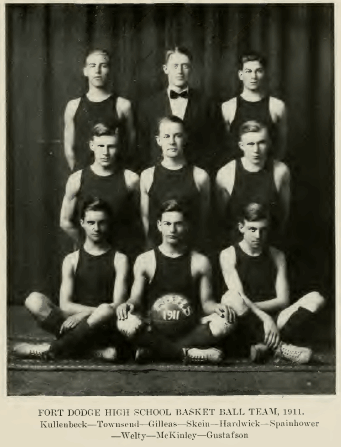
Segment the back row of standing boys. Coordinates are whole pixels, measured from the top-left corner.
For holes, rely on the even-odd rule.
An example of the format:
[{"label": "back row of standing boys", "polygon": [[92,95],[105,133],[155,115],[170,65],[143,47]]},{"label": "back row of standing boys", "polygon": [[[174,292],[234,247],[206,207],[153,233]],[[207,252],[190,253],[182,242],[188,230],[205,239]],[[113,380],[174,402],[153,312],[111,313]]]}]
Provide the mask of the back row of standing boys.
[{"label": "back row of standing boys", "polygon": [[[45,295],[34,291],[26,300],[26,306],[43,327],[57,336],[54,342],[40,345],[20,344],[15,347],[16,355],[55,358],[79,354],[89,350],[103,359],[114,361],[133,347],[137,361],[156,359],[218,363],[233,350],[242,353],[247,349],[254,361],[264,360],[271,354],[298,363],[308,363],[313,353],[309,347],[293,345],[307,343],[301,338],[325,301],[318,292],[310,292],[290,306],[285,255],[269,243],[280,241],[289,215],[290,195],[290,175],[288,167],[280,161],[285,153],[287,130],[285,105],[281,100],[267,95],[264,88],[265,61],[259,54],[251,53],[242,56],[238,73],[243,86],[242,94],[222,104],[221,110],[188,84],[193,60],[187,49],[177,47],[167,52],[163,69],[168,78],[167,89],[141,103],[137,113],[138,153],[134,152],[136,134],[130,101],[112,94],[108,88],[110,61],[107,51],[93,49],[86,58],[84,72],[90,87],[85,95],[68,103],[65,113],[65,155],[72,173],[68,180],[61,210],[61,227],[82,247],[64,259],[59,308]],[[186,296],[196,314],[196,324],[177,337],[167,336],[152,325],[148,315],[156,300],[167,293]],[[211,263],[202,252],[210,255],[220,250],[220,267],[228,290],[218,304],[213,297]],[[129,258],[134,259],[141,250],[138,234],[141,219],[148,250],[137,257],[134,268],[134,281],[129,295]],[[133,166],[139,171],[145,167],[140,176],[126,168]],[[215,176],[215,194],[212,194],[210,177]],[[211,236],[219,233],[219,239]]]}]

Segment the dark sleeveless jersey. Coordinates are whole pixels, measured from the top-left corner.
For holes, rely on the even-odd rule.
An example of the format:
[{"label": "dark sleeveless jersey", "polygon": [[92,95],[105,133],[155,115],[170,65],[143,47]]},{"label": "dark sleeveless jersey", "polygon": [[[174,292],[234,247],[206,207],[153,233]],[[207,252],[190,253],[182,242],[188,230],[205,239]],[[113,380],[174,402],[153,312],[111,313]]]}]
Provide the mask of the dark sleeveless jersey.
[{"label": "dark sleeveless jersey", "polygon": [[78,170],[88,166],[93,162],[93,154],[89,147],[89,143],[91,136],[91,131],[94,125],[101,123],[116,127],[120,122],[116,108],[117,96],[112,95],[103,101],[99,102],[90,101],[86,95],[82,95],[80,102],[74,117],[75,133],[75,140],[74,148],[76,161],[75,170]]},{"label": "dark sleeveless jersey", "polygon": [[[198,215],[199,203],[199,192],[195,183],[193,173],[193,166],[187,165],[177,170],[172,170],[165,168],[161,163],[155,166],[153,182],[148,193],[149,197],[149,232],[150,237],[155,244],[160,243],[160,235],[157,229],[157,222],[159,215],[159,211],[163,203],[168,200],[174,199],[183,205],[187,212],[190,221],[196,219]],[[195,226],[191,225],[192,231],[195,231]]]},{"label": "dark sleeveless jersey", "polygon": [[264,248],[262,254],[258,256],[250,256],[242,250],[239,244],[234,245],[236,256],[236,268],[239,277],[242,283],[245,295],[253,302],[269,300],[276,297],[276,291],[275,286],[277,274],[277,269],[268,247]]},{"label": "dark sleeveless jersey", "polygon": [[233,151],[235,155],[240,155],[241,152],[238,146],[239,138],[239,131],[242,124],[251,120],[255,120],[260,122],[267,126],[272,143],[275,147],[277,140],[276,124],[274,123],[270,114],[270,97],[266,96],[262,99],[260,101],[254,102],[247,101],[240,96],[237,96],[237,101],[235,117],[230,125],[230,131],[232,139]]},{"label": "dark sleeveless jersey", "polygon": [[122,238],[122,234],[126,232],[127,219],[129,219],[130,201],[131,195],[128,190],[125,182],[124,171],[123,169],[118,169],[108,176],[100,176],[94,173],[90,166],[82,170],[81,177],[81,181],[78,199],[79,213],[85,200],[90,196],[99,198],[107,202],[111,208],[113,221],[112,224],[112,233],[113,239],[117,242]]},{"label": "dark sleeveless jersey", "polygon": [[271,227],[275,232],[279,223],[280,213],[279,197],[274,180],[274,163],[272,159],[268,159],[265,164],[264,168],[257,172],[249,172],[243,166],[241,158],[237,158],[236,163],[235,180],[227,211],[227,221],[230,228],[236,228],[242,208],[251,203],[256,203],[263,204],[269,209],[271,218]]},{"label": "dark sleeveless jersey", "polygon": [[176,258],[172,258],[164,255],[157,247],[154,251],[156,262],[156,268],[154,276],[148,288],[147,300],[145,310],[150,310],[156,300],[166,294],[172,293],[185,295],[191,303],[194,309],[198,309],[197,296],[197,286],[191,272],[191,264],[192,252],[188,251],[184,254]]},{"label": "dark sleeveless jersey", "polygon": [[79,251],[79,257],[74,279],[74,294],[73,301],[83,305],[96,307],[103,303],[111,303],[113,300],[113,294],[115,279],[115,275],[114,260],[115,252],[111,249],[102,255],[96,256],[91,255],[82,248]]}]

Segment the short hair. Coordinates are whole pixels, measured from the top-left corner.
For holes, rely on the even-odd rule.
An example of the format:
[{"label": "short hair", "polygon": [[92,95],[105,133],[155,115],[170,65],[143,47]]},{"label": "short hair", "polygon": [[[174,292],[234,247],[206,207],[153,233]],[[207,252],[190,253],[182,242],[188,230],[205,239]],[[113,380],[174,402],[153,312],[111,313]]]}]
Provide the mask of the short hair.
[{"label": "short hair", "polygon": [[177,116],[173,115],[168,115],[170,116],[165,116],[160,119],[159,120],[157,124],[157,134],[159,135],[161,124],[168,122],[174,123],[181,124],[183,128],[185,133],[186,133],[186,126],[183,120]]},{"label": "short hair", "polygon": [[100,211],[105,212],[110,222],[112,222],[112,211],[110,206],[107,202],[100,198],[95,196],[87,196],[84,200],[81,207],[79,216],[83,221],[87,212],[90,211]]},{"label": "short hair", "polygon": [[245,122],[240,126],[239,131],[239,140],[241,140],[241,138],[244,134],[252,132],[259,132],[264,129],[268,132],[268,128],[264,123],[257,121],[254,120]]},{"label": "short hair", "polygon": [[181,213],[186,221],[188,220],[187,217],[187,211],[185,207],[178,201],[174,199],[164,201],[159,208],[158,219],[161,220],[163,214],[167,212],[177,212]]},{"label": "short hair", "polygon": [[244,52],[239,58],[238,67],[239,70],[243,70],[244,64],[248,62],[254,61],[258,61],[262,66],[265,70],[267,66],[267,62],[265,57],[258,52],[254,51]]},{"label": "short hair", "polygon": [[254,222],[262,220],[270,220],[270,216],[269,209],[265,204],[255,203],[249,203],[248,205],[244,206],[241,210],[239,217],[239,221],[241,222],[245,220],[249,222]]},{"label": "short hair", "polygon": [[110,64],[111,60],[111,56],[108,50],[100,48],[92,48],[94,49],[90,49],[86,54],[84,60],[84,66],[86,65],[88,57],[93,54],[101,54],[105,55],[108,59],[108,63]]},{"label": "short hair", "polygon": [[118,136],[119,132],[119,127],[118,123],[112,124],[114,125],[109,125],[102,123],[97,123],[92,127],[91,132],[91,139],[93,139],[96,135],[97,137],[104,136]]},{"label": "short hair", "polygon": [[172,54],[178,53],[186,55],[189,59],[191,63],[193,61],[193,57],[192,54],[189,49],[183,46],[174,46],[166,51],[165,56],[165,64],[167,64],[169,59]]}]

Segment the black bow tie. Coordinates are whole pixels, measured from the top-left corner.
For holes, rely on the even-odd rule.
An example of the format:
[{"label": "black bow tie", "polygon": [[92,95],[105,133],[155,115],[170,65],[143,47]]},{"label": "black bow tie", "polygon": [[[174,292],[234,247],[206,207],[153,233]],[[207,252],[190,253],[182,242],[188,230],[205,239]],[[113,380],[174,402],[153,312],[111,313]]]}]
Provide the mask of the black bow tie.
[{"label": "black bow tie", "polygon": [[188,97],[188,90],[186,90],[180,93],[178,93],[172,90],[170,90],[170,99],[176,99],[180,97],[183,98],[187,99]]}]

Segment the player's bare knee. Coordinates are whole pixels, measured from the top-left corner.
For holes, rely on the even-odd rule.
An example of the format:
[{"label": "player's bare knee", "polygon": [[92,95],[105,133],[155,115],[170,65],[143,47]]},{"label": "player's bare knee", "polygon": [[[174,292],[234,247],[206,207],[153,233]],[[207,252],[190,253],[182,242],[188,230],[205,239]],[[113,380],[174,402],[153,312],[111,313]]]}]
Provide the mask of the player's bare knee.
[{"label": "player's bare knee", "polygon": [[235,325],[234,323],[229,323],[225,318],[221,318],[219,315],[215,314],[210,317],[212,317],[210,322],[209,325],[210,330],[213,336],[217,338],[221,338],[224,337],[230,333]]},{"label": "player's bare knee", "polygon": [[299,305],[314,313],[320,310],[325,304],[325,299],[319,292],[315,291],[309,293],[300,299],[298,302]]},{"label": "player's bare knee", "polygon": [[42,294],[38,292],[33,292],[26,298],[25,303],[25,307],[34,315],[39,315],[44,307],[44,305],[46,301],[46,297]]},{"label": "player's bare knee", "polygon": [[119,331],[119,332],[126,336],[127,338],[131,338],[135,336],[142,324],[142,322],[140,318],[135,315],[131,314],[129,314],[127,319],[121,320],[117,320],[117,327]]},{"label": "player's bare knee", "polygon": [[248,308],[245,303],[241,296],[238,292],[228,290],[222,297],[221,302],[221,303],[227,306],[228,306],[234,310],[239,317],[248,311]]},{"label": "player's bare knee", "polygon": [[113,317],[115,314],[115,312],[113,308],[110,304],[104,303],[100,305],[99,305],[95,312],[99,317],[108,318]]}]

